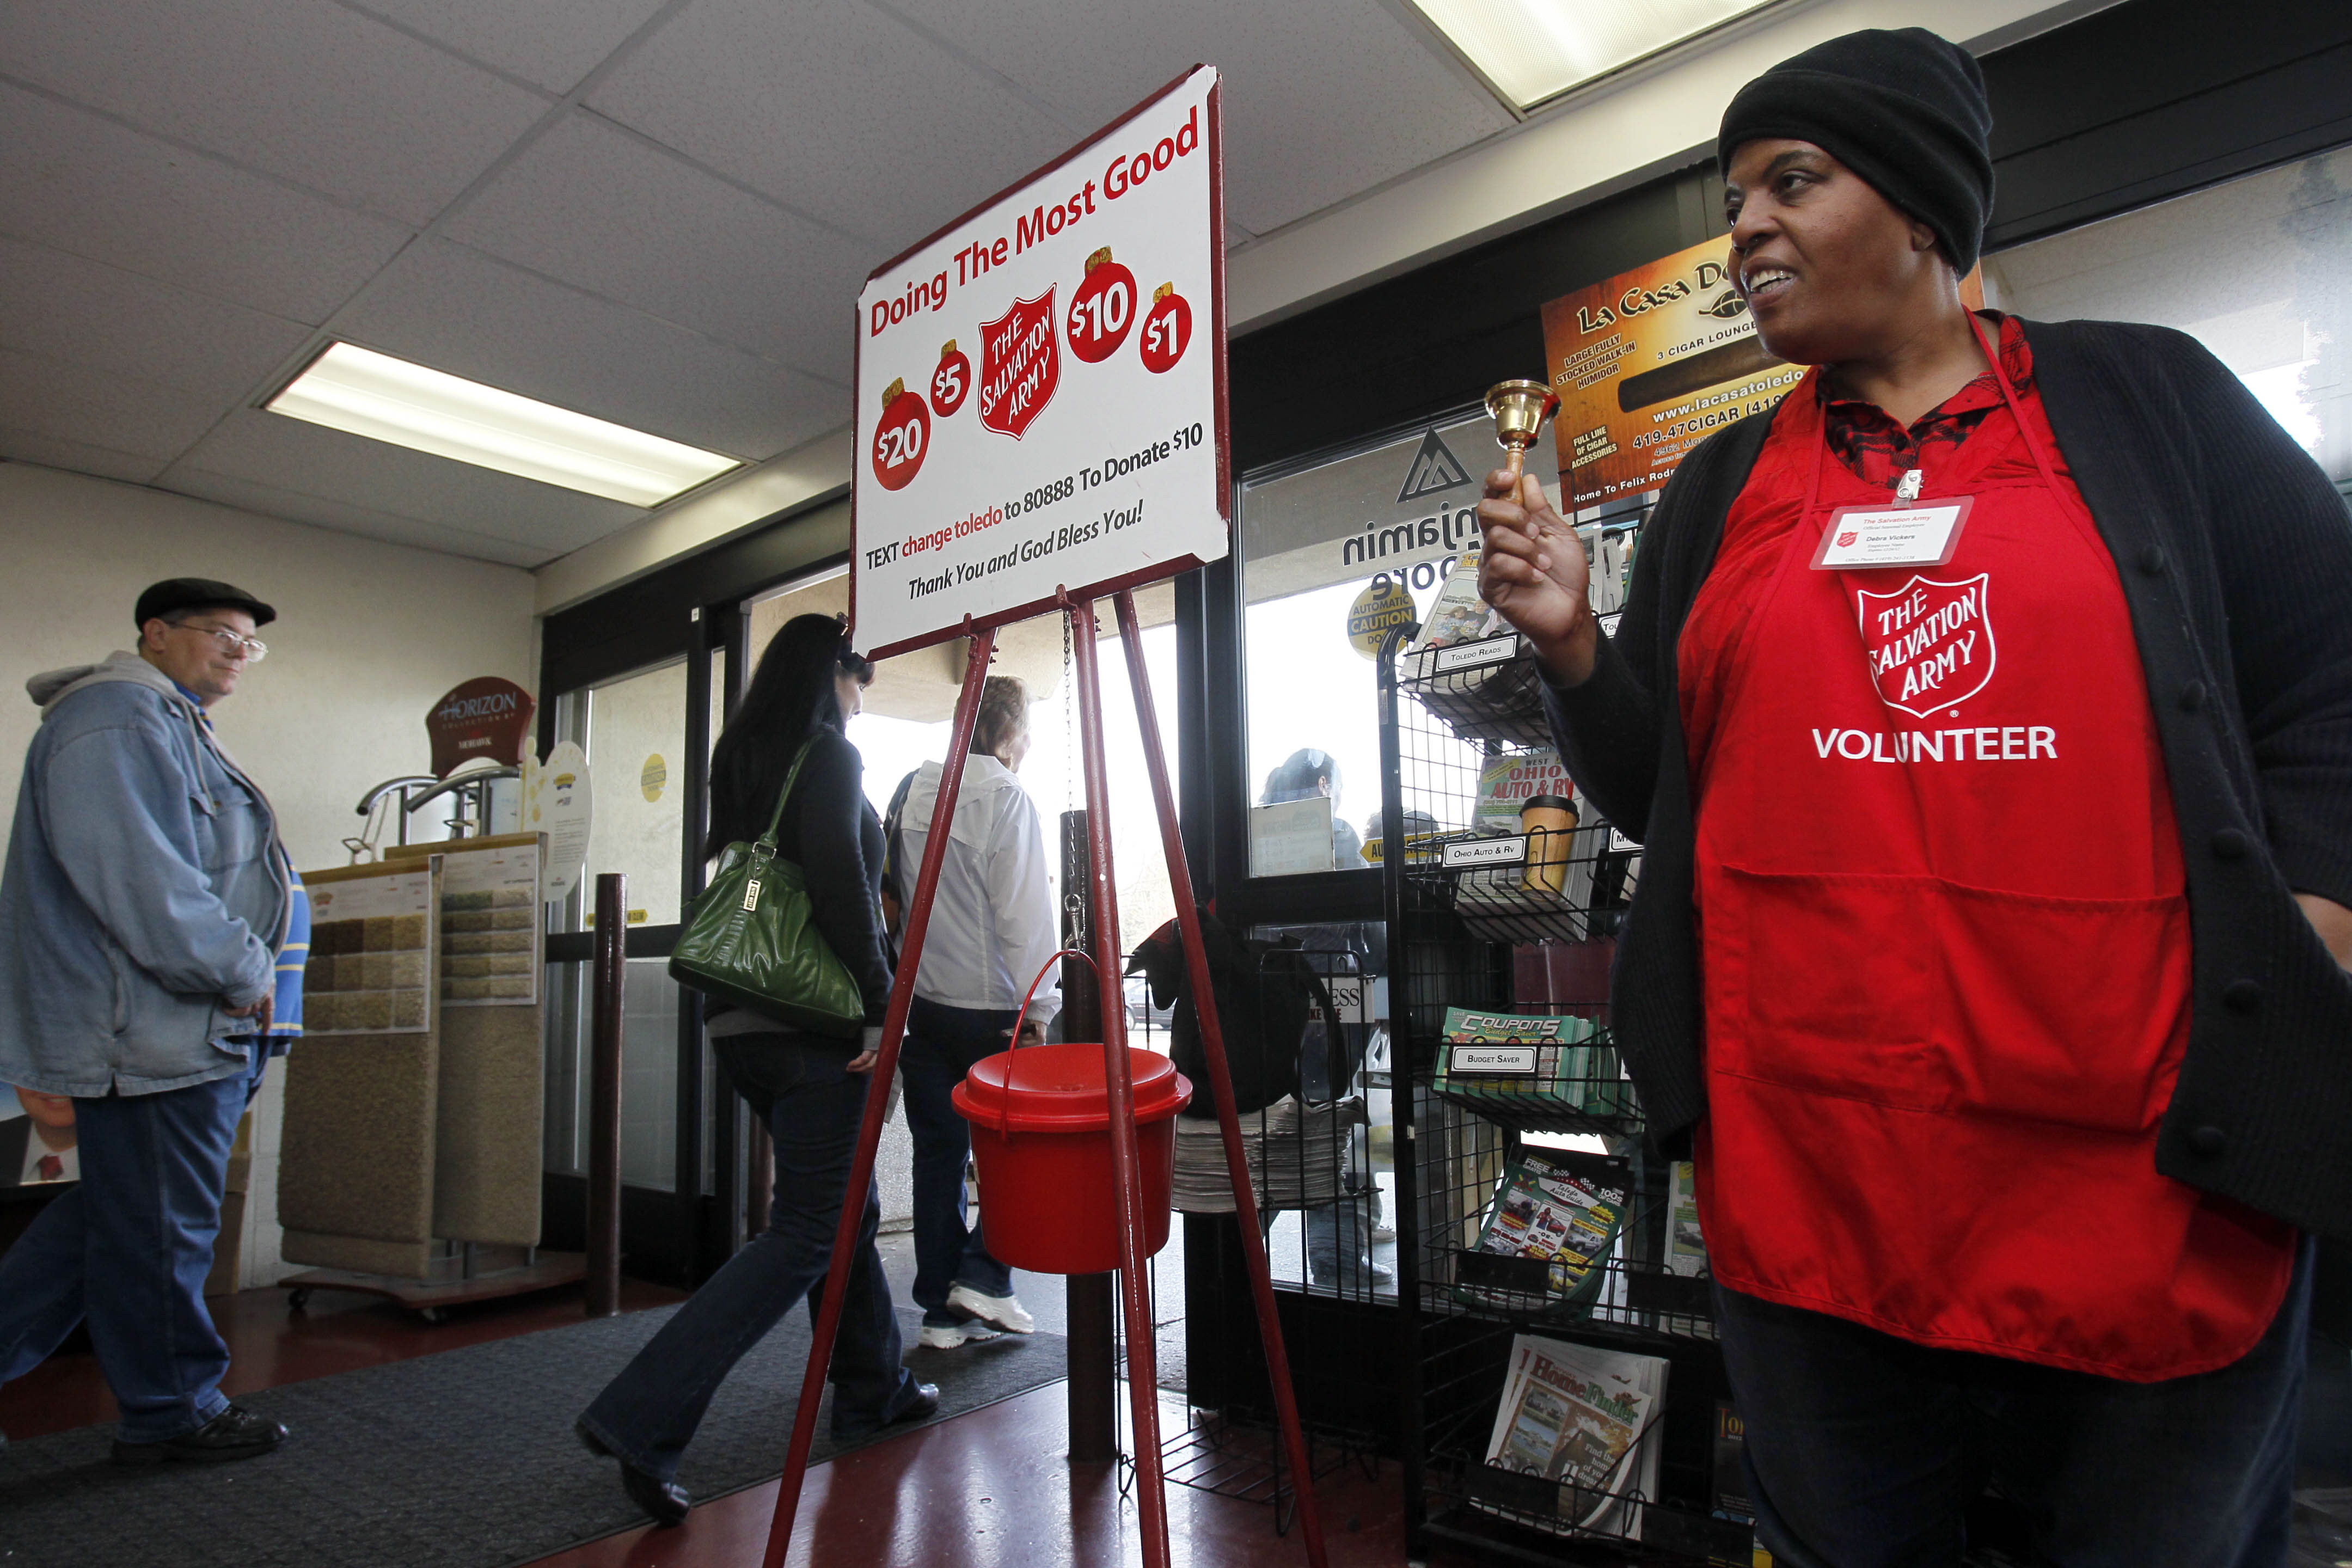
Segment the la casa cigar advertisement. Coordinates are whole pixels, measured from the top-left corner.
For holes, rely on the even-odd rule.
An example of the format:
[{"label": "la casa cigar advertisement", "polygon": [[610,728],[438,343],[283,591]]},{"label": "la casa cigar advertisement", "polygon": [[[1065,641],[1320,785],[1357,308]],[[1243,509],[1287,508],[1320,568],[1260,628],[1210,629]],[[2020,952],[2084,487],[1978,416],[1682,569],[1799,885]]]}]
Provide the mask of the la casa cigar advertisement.
[{"label": "la casa cigar advertisement", "polygon": [[1586,507],[1662,488],[1682,456],[1713,429],[1769,405],[1801,377],[1802,369],[1777,359],[1764,347],[1728,270],[1728,241],[1717,237],[1552,301],[1542,310],[1549,377],[1561,403],[1554,423],[1562,487],[1573,505]]},{"label": "la casa cigar advertisement", "polygon": [[[1715,429],[1772,405],[1802,378],[1805,369],[1773,356],[1758,336],[1745,300],[1733,285],[1727,238],[1713,238],[1549,302],[1542,310],[1549,381],[1560,401],[1554,426],[1563,495],[1575,507],[1590,507],[1661,489],[1684,456]],[[1973,270],[1961,284],[1962,301],[1971,310],[1983,307],[1980,276]]]}]

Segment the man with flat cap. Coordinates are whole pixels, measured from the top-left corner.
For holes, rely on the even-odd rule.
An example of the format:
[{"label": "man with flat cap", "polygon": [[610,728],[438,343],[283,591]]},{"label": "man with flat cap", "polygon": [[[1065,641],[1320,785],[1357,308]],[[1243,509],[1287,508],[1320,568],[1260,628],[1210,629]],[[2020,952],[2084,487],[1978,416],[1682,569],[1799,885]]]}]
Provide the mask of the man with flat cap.
[{"label": "man with flat cap", "polygon": [[2315,1234],[2352,1232],[2352,520],[2323,471],[2195,339],[2151,325],[2029,321],[1962,307],[1992,199],[1990,105],[1974,59],[1928,31],[1832,38],[1747,84],[1720,126],[1731,271],[1768,349],[1811,370],[1776,407],[1726,426],[1683,459],[1645,527],[1628,606],[1609,636],[1590,611],[1585,554],[1534,484],[1489,479],[1481,593],[1536,646],[1559,753],[1588,795],[1646,852],[1614,963],[1612,1020],[1657,1136],[1691,1142],[1726,1364],[1744,1423],[1761,1542],[1794,1568],[1958,1568],[1988,1483],[2021,1511],[2031,1561],[2067,1568],[2277,1568],[2286,1561]]},{"label": "man with flat cap", "polygon": [[26,757],[0,890],[0,1081],[72,1100],[79,1142],[80,1182],[46,1208],[0,1262],[0,1384],[28,1373],[84,1321],[121,1413],[113,1458],[124,1464],[244,1459],[274,1449],[285,1429],[229,1403],[217,1389],[229,1358],[204,1301],[235,1131],[271,1055],[279,956],[299,920],[297,887],[267,798],[221,747],[208,716],[267,651],[254,633],[275,617],[271,606],[227,583],[185,577],[155,584],[136,602],[137,650],[36,676],[26,684],[43,718]]}]

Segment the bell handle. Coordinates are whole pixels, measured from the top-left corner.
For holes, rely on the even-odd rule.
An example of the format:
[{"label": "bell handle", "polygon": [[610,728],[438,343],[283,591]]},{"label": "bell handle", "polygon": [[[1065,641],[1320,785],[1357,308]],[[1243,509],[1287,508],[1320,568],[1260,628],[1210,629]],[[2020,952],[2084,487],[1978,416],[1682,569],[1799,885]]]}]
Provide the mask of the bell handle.
[{"label": "bell handle", "polygon": [[[1008,1054],[1017,1052],[1027,1012],[1037,990],[1055,963],[1064,957],[1076,956],[1096,970],[1097,988],[1101,988],[1101,973],[1099,965],[1092,956],[1077,949],[1063,948],[1049,955],[1038,972],[1025,995],[1011,1036]],[[1006,1069],[1003,1102],[1000,1107],[997,1130],[1002,1137],[1008,1130],[1013,1073],[1015,1062],[1008,1062]]]}]

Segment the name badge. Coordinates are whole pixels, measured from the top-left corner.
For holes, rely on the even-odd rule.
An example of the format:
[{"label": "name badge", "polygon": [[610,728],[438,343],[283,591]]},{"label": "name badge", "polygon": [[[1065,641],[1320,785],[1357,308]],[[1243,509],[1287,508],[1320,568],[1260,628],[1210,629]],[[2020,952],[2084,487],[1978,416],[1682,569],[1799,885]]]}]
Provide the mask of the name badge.
[{"label": "name badge", "polygon": [[1899,507],[1851,506],[1832,512],[1812,563],[1813,569],[1843,571],[1942,566],[1951,562],[1975,497],[1958,497]]}]

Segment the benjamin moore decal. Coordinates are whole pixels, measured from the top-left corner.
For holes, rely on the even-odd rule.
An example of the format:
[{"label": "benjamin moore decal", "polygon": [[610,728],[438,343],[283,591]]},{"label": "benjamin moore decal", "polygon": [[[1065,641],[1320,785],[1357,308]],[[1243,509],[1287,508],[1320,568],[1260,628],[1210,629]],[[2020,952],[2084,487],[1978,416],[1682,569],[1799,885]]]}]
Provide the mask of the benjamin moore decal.
[{"label": "benjamin moore decal", "polygon": [[1407,469],[1405,479],[1396,498],[1399,505],[1472,483],[1470,475],[1443,440],[1434,426],[1425,433]]}]

